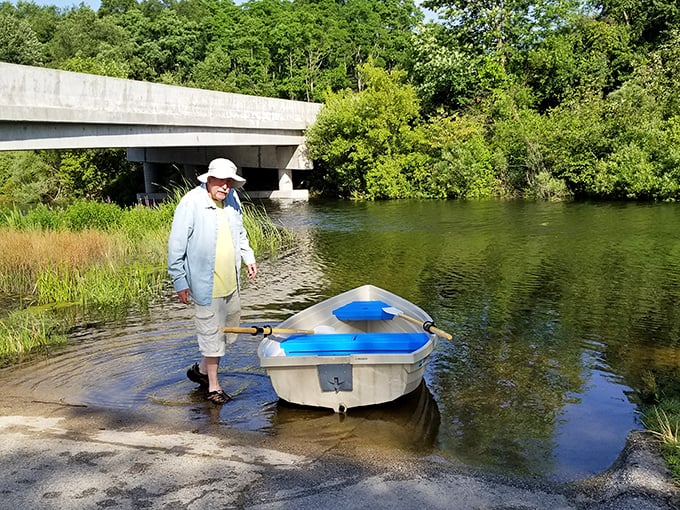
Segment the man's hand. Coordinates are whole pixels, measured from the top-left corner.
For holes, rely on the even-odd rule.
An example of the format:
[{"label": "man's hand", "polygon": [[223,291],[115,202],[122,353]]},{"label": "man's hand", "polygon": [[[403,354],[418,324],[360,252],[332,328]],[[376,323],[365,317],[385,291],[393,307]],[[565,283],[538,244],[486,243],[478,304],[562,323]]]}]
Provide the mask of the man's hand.
[{"label": "man's hand", "polygon": [[251,279],[255,277],[257,273],[257,267],[256,263],[252,263],[247,265],[247,276],[250,280]]},{"label": "man's hand", "polygon": [[184,304],[189,304],[190,296],[190,292],[188,288],[176,292],[180,302]]}]

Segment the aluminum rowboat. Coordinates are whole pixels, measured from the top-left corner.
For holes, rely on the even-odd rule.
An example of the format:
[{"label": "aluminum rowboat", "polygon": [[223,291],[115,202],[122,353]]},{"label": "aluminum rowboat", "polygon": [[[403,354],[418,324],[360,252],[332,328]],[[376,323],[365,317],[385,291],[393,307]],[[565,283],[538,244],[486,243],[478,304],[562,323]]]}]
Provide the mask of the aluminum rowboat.
[{"label": "aluminum rowboat", "polygon": [[[279,329],[313,332],[309,333],[275,333],[264,338],[258,348],[259,363],[266,371],[279,398],[294,404],[327,408],[343,414],[350,408],[390,402],[417,389],[422,381],[429,357],[437,343],[437,336],[425,330],[419,322],[431,324],[432,320],[428,314],[410,302],[392,293],[372,285],[364,285],[325,300],[293,315],[279,325]],[[409,317],[409,321],[391,311],[396,309]]]}]

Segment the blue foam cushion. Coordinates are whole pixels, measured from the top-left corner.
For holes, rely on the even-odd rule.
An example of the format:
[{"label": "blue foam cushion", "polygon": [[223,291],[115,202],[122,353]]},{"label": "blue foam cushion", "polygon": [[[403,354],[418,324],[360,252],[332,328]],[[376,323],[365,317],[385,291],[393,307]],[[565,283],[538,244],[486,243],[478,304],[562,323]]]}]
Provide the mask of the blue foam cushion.
[{"label": "blue foam cushion", "polygon": [[353,301],[331,312],[341,321],[365,320],[391,320],[394,316],[383,311],[382,309],[390,306],[382,301]]},{"label": "blue foam cushion", "polygon": [[287,356],[332,356],[358,354],[406,354],[418,350],[428,342],[429,336],[426,332],[420,333],[370,333],[348,334],[328,334],[294,335],[281,342],[281,346]]}]

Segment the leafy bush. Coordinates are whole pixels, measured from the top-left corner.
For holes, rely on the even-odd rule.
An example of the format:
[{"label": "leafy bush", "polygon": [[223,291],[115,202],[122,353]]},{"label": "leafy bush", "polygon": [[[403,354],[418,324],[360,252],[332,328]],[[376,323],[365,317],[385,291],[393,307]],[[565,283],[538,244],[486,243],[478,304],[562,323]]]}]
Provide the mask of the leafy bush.
[{"label": "leafy bush", "polygon": [[55,230],[61,228],[63,224],[63,210],[59,209],[54,209],[42,204],[40,204],[30,209],[23,216],[23,229],[50,229]]},{"label": "leafy bush", "polygon": [[[409,165],[415,160],[407,156],[419,153],[424,142],[420,137],[421,132],[415,128],[419,120],[419,104],[412,86],[402,84],[406,73],[395,71],[391,73],[367,64],[361,67],[361,76],[366,85],[364,90],[356,94],[343,92],[329,95],[326,105],[307,134],[307,146],[310,154],[318,163],[323,177],[314,181],[315,188],[329,195],[368,199],[413,197],[418,191],[411,182],[413,168]],[[421,158],[415,157],[416,161],[422,162]]]},{"label": "leafy bush", "polygon": [[21,208],[25,208],[41,203],[51,203],[60,193],[60,186],[55,174],[53,163],[41,153],[30,151],[10,151],[0,153],[0,204],[10,207],[17,206]]},{"label": "leafy bush", "polygon": [[546,171],[541,171],[531,181],[525,195],[528,198],[543,200],[561,200],[570,199],[573,195],[563,180],[555,177]]},{"label": "leafy bush", "polygon": [[118,206],[114,204],[83,200],[78,200],[66,208],[63,214],[63,222],[65,227],[70,230],[82,230],[88,228],[100,229],[105,231],[110,230],[119,226],[123,215],[123,210]]},{"label": "leafy bush", "polygon": [[2,13],[0,16],[0,61],[17,64],[30,65],[41,65],[43,58],[43,46],[35,32],[27,21],[14,16]]},{"label": "leafy bush", "polygon": [[471,104],[473,99],[479,93],[479,74],[475,68],[475,64],[482,64],[455,44],[448,41],[450,37],[445,27],[439,24],[428,24],[421,27],[419,32],[413,35],[413,59],[411,74],[416,83],[418,93],[427,109],[432,109],[440,105],[444,105],[448,108],[454,108]]},{"label": "leafy bush", "polygon": [[430,196],[440,198],[486,198],[498,194],[498,184],[494,170],[492,149],[486,139],[486,129],[482,118],[467,115],[456,117],[441,116],[434,119],[428,127],[428,138],[432,146],[432,174],[429,182]]}]

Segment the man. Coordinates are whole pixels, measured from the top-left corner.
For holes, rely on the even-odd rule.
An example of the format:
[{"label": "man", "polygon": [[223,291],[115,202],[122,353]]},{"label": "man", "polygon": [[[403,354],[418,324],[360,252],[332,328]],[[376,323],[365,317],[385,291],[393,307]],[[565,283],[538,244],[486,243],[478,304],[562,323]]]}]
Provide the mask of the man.
[{"label": "man", "polygon": [[197,178],[202,184],[191,190],[181,199],[174,214],[168,249],[168,269],[180,302],[186,304],[193,300],[195,309],[194,316],[198,344],[202,359],[187,370],[187,377],[207,390],[206,399],[221,406],[232,398],[222,390],[218,377],[219,359],[226,354],[227,345],[235,341],[236,335],[223,333],[221,328],[239,326],[241,309],[239,291],[239,278],[242,259],[247,266],[247,278],[255,278],[257,271],[256,261],[243,224],[241,203],[234,189],[244,185],[245,179],[238,175],[236,165],[228,159],[219,158],[210,162],[207,172]]}]

